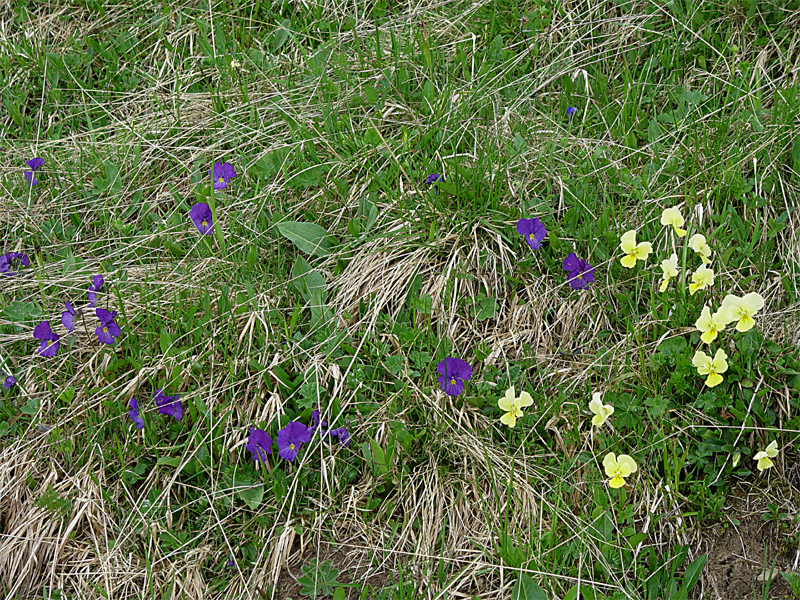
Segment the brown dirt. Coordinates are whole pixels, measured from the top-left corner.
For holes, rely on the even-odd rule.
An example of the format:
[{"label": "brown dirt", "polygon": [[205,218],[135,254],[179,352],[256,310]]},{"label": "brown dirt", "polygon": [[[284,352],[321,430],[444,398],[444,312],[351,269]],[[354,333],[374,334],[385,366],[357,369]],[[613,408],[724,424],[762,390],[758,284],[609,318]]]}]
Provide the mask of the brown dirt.
[{"label": "brown dirt", "polygon": [[762,598],[768,574],[774,565],[774,573],[766,598],[780,600],[794,598],[790,588],[779,572],[791,572],[798,552],[797,537],[789,538],[779,524],[764,520],[764,515],[770,512],[764,507],[762,494],[760,501],[753,499],[759,496],[745,496],[734,499],[732,508],[726,512],[726,522],[717,524],[704,533],[708,547],[708,560],[702,577],[705,591],[704,597],[716,600],[730,600]]},{"label": "brown dirt", "polygon": [[362,565],[357,565],[354,560],[347,555],[344,548],[340,548],[329,542],[321,542],[318,553],[316,548],[309,548],[302,558],[291,567],[282,569],[276,587],[274,597],[283,600],[303,600],[308,597],[301,595],[302,585],[296,580],[303,575],[301,566],[306,565],[314,558],[318,557],[319,565],[330,559],[331,567],[338,570],[337,583],[354,585],[354,587],[345,588],[347,600],[359,599],[363,589],[368,586],[379,591],[393,582],[388,572],[384,570],[376,573],[369,573],[370,569]]}]

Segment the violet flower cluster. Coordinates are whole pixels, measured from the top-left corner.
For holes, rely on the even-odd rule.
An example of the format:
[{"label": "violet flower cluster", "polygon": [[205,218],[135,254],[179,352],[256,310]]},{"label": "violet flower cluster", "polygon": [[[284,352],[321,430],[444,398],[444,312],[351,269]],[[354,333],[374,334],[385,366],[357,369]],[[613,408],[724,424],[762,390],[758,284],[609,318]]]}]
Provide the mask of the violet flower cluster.
[{"label": "violet flower cluster", "polygon": [[[350,442],[350,433],[345,427],[334,429],[328,429],[326,422],[320,423],[320,411],[315,409],[312,413],[313,426],[309,427],[298,421],[290,421],[286,426],[279,430],[275,441],[278,448],[278,456],[292,463],[305,443],[309,443],[315,430],[319,427],[321,436],[324,441],[329,442],[333,439],[337,440],[342,446],[348,446]],[[254,462],[266,463],[268,454],[272,453],[272,438],[263,430],[251,426],[247,443],[245,449],[251,453]]]},{"label": "violet flower cluster", "polygon": [[43,159],[39,157],[36,157],[26,162],[26,164],[32,169],[29,171],[25,171],[24,174],[25,179],[29,182],[30,186],[36,186],[39,182],[35,175],[35,171],[42,167],[44,163]]},{"label": "violet flower cluster", "polygon": [[21,252],[12,252],[0,255],[0,275],[12,276],[16,275],[21,268],[30,266],[30,260],[28,256]]},{"label": "violet flower cluster", "polygon": [[[99,342],[108,345],[113,345],[121,334],[121,329],[115,320],[118,312],[96,307],[95,314],[101,324],[94,330]],[[56,354],[60,346],[60,336],[53,331],[49,321],[44,321],[34,328],[33,338],[40,340],[38,355],[45,357],[51,357]],[[74,306],[70,301],[65,301],[65,309],[61,314],[61,324],[69,333],[73,333],[75,328],[75,320],[81,313],[81,309]],[[98,294],[104,289],[104,277],[100,274],[93,276],[93,280],[87,291],[88,307],[93,307],[97,304]]]},{"label": "violet flower cluster", "polygon": [[[174,417],[177,421],[181,421],[183,416],[183,406],[177,395],[173,396],[165,396],[163,388],[159,388],[154,393],[153,400],[157,407],[160,414]],[[138,400],[133,397],[128,404],[129,408],[128,413],[130,418],[139,430],[144,429],[144,422],[141,416]]]}]

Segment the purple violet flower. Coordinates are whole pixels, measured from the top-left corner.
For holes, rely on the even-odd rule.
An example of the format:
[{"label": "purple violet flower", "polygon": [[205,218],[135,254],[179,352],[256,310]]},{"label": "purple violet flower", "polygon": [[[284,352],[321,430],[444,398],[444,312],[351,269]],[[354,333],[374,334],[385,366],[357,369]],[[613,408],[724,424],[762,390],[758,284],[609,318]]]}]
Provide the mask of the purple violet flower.
[{"label": "purple violet flower", "polygon": [[538,218],[534,218],[530,219],[520,219],[517,224],[516,231],[520,234],[524,236],[525,240],[532,249],[536,250],[540,248],[547,234],[547,231],[545,227]]},{"label": "purple violet flower", "polygon": [[428,175],[426,179],[423,183],[423,185],[427,185],[434,184],[433,186],[438,194],[438,185],[436,185],[436,181],[444,181],[444,176],[436,173]]},{"label": "purple violet flower", "polygon": [[33,170],[24,172],[24,176],[31,186],[37,185],[39,181],[35,176],[35,171],[42,167],[44,163],[43,159],[39,157],[37,157],[25,162]]},{"label": "purple violet flower", "polygon": [[297,455],[303,443],[308,443],[311,439],[311,432],[304,424],[294,421],[290,421],[286,426],[278,432],[277,439],[277,443],[280,457],[292,462]]},{"label": "purple violet flower", "polygon": [[575,107],[568,107],[566,111],[568,118],[569,121],[571,122],[577,112],[577,108]]},{"label": "purple violet flower", "polygon": [[324,441],[329,442],[330,437],[336,438],[343,446],[348,446],[350,442],[350,435],[348,431],[344,426],[333,430],[329,430],[327,421],[320,423],[320,412],[317,408],[312,411],[312,418],[314,425],[309,428],[309,433],[313,434],[317,427],[320,427],[320,436]]},{"label": "purple violet flower", "polygon": [[227,162],[222,163],[216,162],[210,170],[210,176],[213,182],[213,186],[215,190],[223,189],[227,186],[229,181],[232,177],[236,176],[236,172],[231,164]]},{"label": "purple violet flower", "polygon": [[472,375],[472,370],[470,365],[463,359],[447,357],[437,364],[436,370],[440,375],[438,381],[441,385],[444,392],[451,396],[457,396],[464,390],[464,382],[470,379]]},{"label": "purple violet flower", "polygon": [[74,329],[74,320],[78,312],[74,309],[69,301],[65,301],[65,306],[66,310],[62,312],[61,319],[62,324],[68,331],[68,332],[72,333]]},{"label": "purple violet flower", "polygon": [[350,435],[348,430],[344,427],[342,427],[329,431],[330,437],[336,438],[342,446],[348,446],[350,443]]},{"label": "purple violet flower", "polygon": [[228,559],[227,564],[227,568],[233,568],[235,565],[235,561],[233,555],[231,554]]},{"label": "purple violet flower", "polygon": [[579,259],[575,253],[570,253],[564,260],[562,265],[563,269],[569,271],[568,280],[572,289],[582,289],[588,287],[590,282],[594,282],[594,267],[590,265],[587,261]]},{"label": "purple violet flower", "polygon": [[102,308],[96,308],[96,315],[102,324],[96,328],[95,332],[98,337],[99,342],[110,345],[112,345],[121,334],[121,330],[118,324],[113,321],[117,315],[116,311],[111,312]]},{"label": "purple violet flower", "polygon": [[17,382],[16,378],[12,375],[9,375],[4,379],[3,386],[4,389],[8,389],[14,386]]},{"label": "purple violet flower", "polygon": [[102,275],[98,274],[98,275],[93,276],[93,283],[89,286],[88,290],[87,295],[89,302],[89,307],[95,307],[97,300],[97,293],[99,293],[104,285],[104,279]]},{"label": "purple violet flower", "polygon": [[138,402],[136,398],[132,398],[129,403],[129,415],[132,421],[136,424],[136,428],[140,430],[144,428],[144,423],[139,411]]},{"label": "purple violet flower", "polygon": [[190,210],[190,218],[197,228],[200,234],[205,235],[213,233],[213,216],[210,207],[205,203],[196,203]]},{"label": "purple violet flower", "polygon": [[51,357],[55,355],[59,348],[60,344],[58,335],[52,332],[49,321],[45,321],[35,326],[33,337],[42,341],[41,342],[38,351],[39,355],[46,357]]},{"label": "purple violet flower", "polygon": [[17,274],[18,270],[31,264],[29,258],[26,254],[19,252],[11,252],[0,256],[0,274],[12,276]]},{"label": "purple violet flower", "polygon": [[264,431],[251,426],[246,450],[252,453],[254,462],[266,463],[266,455],[271,454],[272,438]]},{"label": "purple violet flower", "polygon": [[161,388],[154,393],[154,400],[161,414],[173,416],[176,420],[181,421],[183,414],[183,409],[182,404],[178,399],[177,395],[170,397],[165,396]]}]

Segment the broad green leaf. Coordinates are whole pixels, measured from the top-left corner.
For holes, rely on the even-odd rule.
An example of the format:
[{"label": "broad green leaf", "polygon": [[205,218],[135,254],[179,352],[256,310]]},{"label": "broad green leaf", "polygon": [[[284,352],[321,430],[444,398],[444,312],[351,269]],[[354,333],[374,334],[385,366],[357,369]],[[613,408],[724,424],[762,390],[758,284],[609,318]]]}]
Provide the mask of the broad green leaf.
[{"label": "broad green leaf", "polygon": [[532,578],[526,574],[522,572],[512,592],[511,599],[514,600],[549,600],[547,595],[544,590],[538,586]]},{"label": "broad green leaf", "polygon": [[43,311],[38,305],[33,302],[21,302],[16,300],[11,302],[3,308],[3,312],[8,319],[15,323],[39,322],[43,316]]},{"label": "broad green leaf", "polygon": [[277,226],[280,233],[295,244],[300,250],[310,255],[325,256],[330,254],[334,246],[338,241],[335,237],[330,235],[325,229],[313,223],[295,222],[281,222]]}]

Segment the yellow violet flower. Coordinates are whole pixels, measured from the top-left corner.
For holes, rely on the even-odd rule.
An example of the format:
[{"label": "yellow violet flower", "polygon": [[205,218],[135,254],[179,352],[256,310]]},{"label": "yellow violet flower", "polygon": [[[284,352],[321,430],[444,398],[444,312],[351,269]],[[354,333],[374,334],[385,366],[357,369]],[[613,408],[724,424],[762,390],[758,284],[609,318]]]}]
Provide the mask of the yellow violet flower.
[{"label": "yellow violet flower", "polygon": [[637,466],[633,458],[627,455],[621,455],[618,457],[612,452],[604,457],[603,464],[606,474],[610,479],[608,482],[610,487],[615,488],[621,488],[625,483],[625,478],[637,471]]},{"label": "yellow violet flower", "polygon": [[779,452],[777,445],[777,441],[772,441],[765,450],[757,453],[753,458],[758,461],[757,467],[760,472],[772,467],[774,463],[771,459],[776,457]]},{"label": "yellow violet flower", "polygon": [[709,387],[713,387],[719,384],[724,380],[721,374],[728,370],[727,355],[722,349],[718,349],[713,359],[707,355],[702,351],[697,351],[692,360],[692,364],[697,368],[700,375],[708,375],[705,384]]},{"label": "yellow violet flower", "polygon": [[660,221],[663,226],[672,226],[678,237],[684,237],[687,233],[685,229],[681,229],[685,222],[683,217],[677,207],[671,207],[663,210]]},{"label": "yellow violet flower", "polygon": [[621,236],[621,240],[620,247],[625,254],[620,263],[627,268],[633,268],[637,260],[645,261],[652,250],[652,246],[650,242],[646,242],[636,243],[636,234],[635,230],[629,230]]},{"label": "yellow violet flower", "polygon": [[713,270],[708,268],[704,263],[692,275],[692,280],[689,286],[690,295],[694,295],[698,290],[702,290],[713,285],[714,281],[714,274]]},{"label": "yellow violet flower", "polygon": [[670,258],[666,259],[661,262],[662,276],[659,292],[664,292],[666,289],[671,279],[677,277],[679,272],[678,265],[678,257],[676,253],[673,253]]},{"label": "yellow violet flower", "polygon": [[601,427],[614,412],[614,406],[603,404],[601,400],[602,396],[600,392],[596,392],[592,394],[592,399],[589,403],[589,409],[594,415],[592,422],[593,426]]},{"label": "yellow violet flower", "polygon": [[731,315],[727,308],[722,307],[712,315],[708,306],[704,306],[701,312],[701,315],[695,323],[695,327],[702,333],[701,339],[704,343],[709,344],[715,340],[720,332],[724,330],[725,326],[733,320]]},{"label": "yellow violet flower", "polygon": [[703,235],[698,233],[693,235],[689,240],[689,245],[695,252],[699,254],[703,263],[707,264],[711,262],[710,259],[712,252],[711,248],[707,243],[706,239]]},{"label": "yellow violet flower", "polygon": [[500,419],[502,423],[510,427],[514,427],[517,419],[523,416],[521,408],[533,405],[533,399],[527,392],[523,391],[518,399],[515,395],[515,389],[513,385],[506,392],[504,397],[499,399],[498,404],[499,408],[505,412]]},{"label": "yellow violet flower", "polygon": [[727,309],[731,315],[731,321],[737,321],[736,330],[740,332],[745,332],[751,329],[755,323],[753,317],[764,305],[764,300],[762,296],[755,292],[744,295],[743,299],[733,295],[728,295],[723,299],[722,308]]}]

